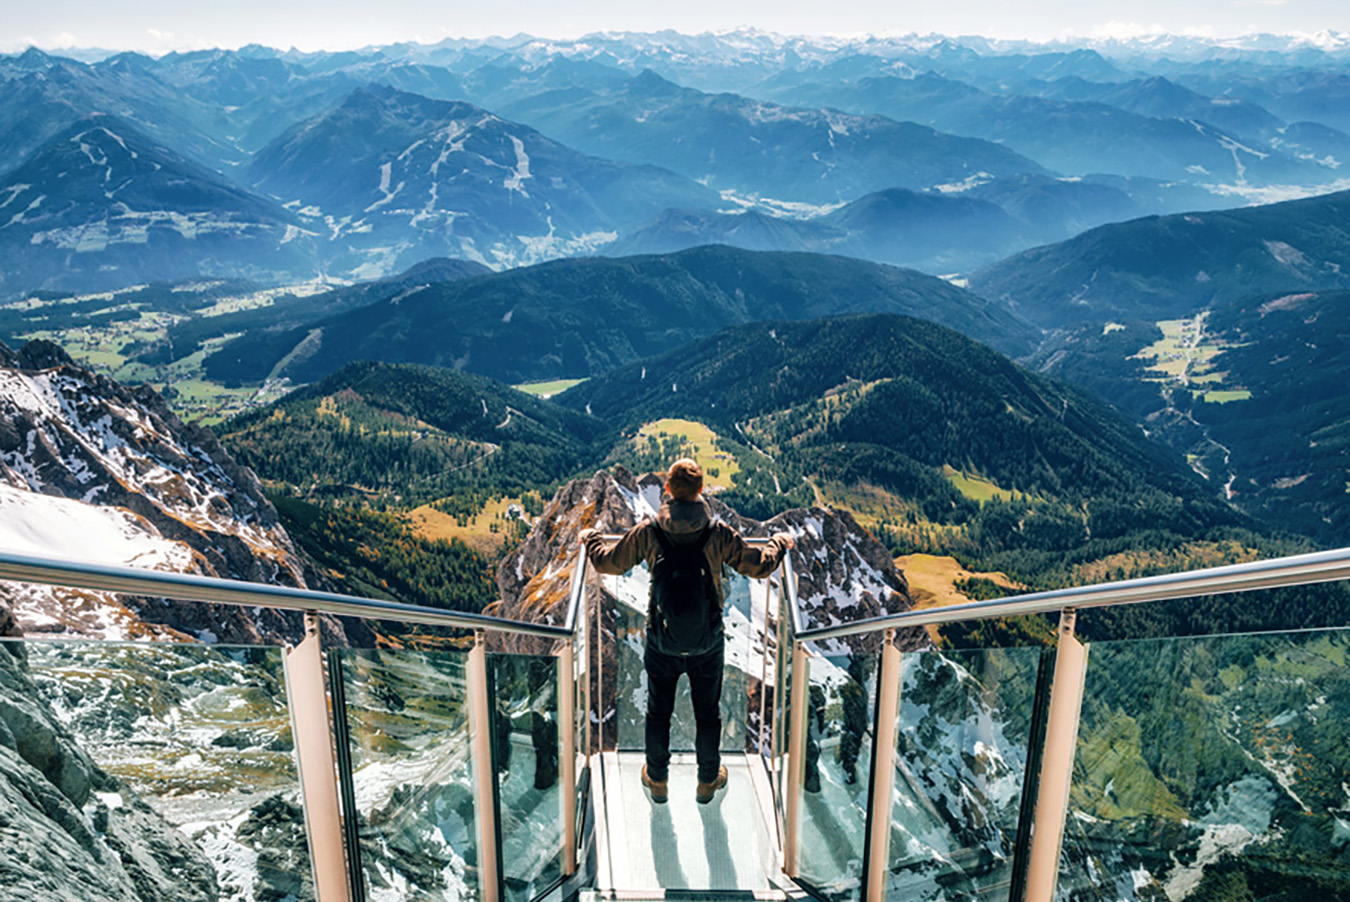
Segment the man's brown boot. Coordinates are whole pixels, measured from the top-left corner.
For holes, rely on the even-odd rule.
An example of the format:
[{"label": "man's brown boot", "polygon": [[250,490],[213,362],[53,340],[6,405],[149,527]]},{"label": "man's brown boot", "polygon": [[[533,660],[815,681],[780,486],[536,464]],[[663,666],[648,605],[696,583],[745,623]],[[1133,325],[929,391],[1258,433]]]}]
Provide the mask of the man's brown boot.
[{"label": "man's brown boot", "polygon": [[648,775],[647,768],[644,764],[641,774],[641,780],[643,785],[646,789],[650,798],[654,803],[663,804],[667,802],[668,796],[668,782],[652,780]]},{"label": "man's brown boot", "polygon": [[707,804],[713,799],[717,791],[727,786],[728,776],[726,766],[722,765],[715,780],[709,783],[699,782],[696,788],[696,801],[701,804]]}]

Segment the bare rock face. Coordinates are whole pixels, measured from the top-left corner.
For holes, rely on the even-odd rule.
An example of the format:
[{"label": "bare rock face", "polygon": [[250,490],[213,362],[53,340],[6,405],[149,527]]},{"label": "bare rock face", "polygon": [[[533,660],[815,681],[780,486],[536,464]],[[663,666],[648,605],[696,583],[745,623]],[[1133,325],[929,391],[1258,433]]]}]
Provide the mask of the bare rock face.
[{"label": "bare rock face", "polygon": [[[98,768],[39,699],[40,693],[29,677],[20,645],[0,642],[0,882],[6,898],[24,898],[49,902],[86,902],[91,899],[136,902],[215,902],[219,896],[214,869],[192,842],[165,821],[123,783]],[[9,613],[0,604],[0,622]]]},{"label": "bare rock face", "polygon": [[[156,393],[147,388],[131,390],[74,363],[59,346],[35,340],[16,352],[0,346],[0,546],[12,551],[303,587],[302,563],[253,473],[235,462],[209,430],[180,422]],[[116,638],[196,638],[244,643],[293,639],[303,634],[300,616],[220,606],[167,602],[10,584],[0,589],[10,600],[20,627],[28,631]]]},{"label": "bare rock face", "polygon": [[1,598],[0,601],[0,638],[13,638],[20,637],[22,634],[10,608]]}]

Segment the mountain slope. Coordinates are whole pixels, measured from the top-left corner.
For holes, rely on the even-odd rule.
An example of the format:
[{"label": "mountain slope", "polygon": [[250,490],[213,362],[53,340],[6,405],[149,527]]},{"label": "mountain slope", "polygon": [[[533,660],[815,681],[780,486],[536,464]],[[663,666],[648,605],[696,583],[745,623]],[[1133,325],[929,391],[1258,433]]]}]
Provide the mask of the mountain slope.
[{"label": "mountain slope", "polygon": [[1096,101],[1147,117],[1169,119],[1191,119],[1206,122],[1232,133],[1269,141],[1284,125],[1283,120],[1256,104],[1229,97],[1207,97],[1163,76],[1154,76],[1125,82],[1095,82],[1077,78],[1056,79],[1036,91],[1037,96],[1074,101]]},{"label": "mountain slope", "polygon": [[[1182,324],[1189,338],[1171,345],[1191,349],[1192,360],[1178,371],[1176,363],[1158,360],[1168,344],[1153,326],[1133,326],[1106,334],[1094,325],[1065,335],[1039,353],[1041,366],[1050,374],[1094,389],[1147,421],[1152,434],[1183,452],[1240,508],[1276,526],[1315,537],[1329,547],[1350,544],[1350,512],[1346,504],[1346,450],[1350,442],[1350,408],[1343,389],[1350,376],[1350,292],[1260,295],[1221,305]],[[1157,370],[1159,362],[1172,367],[1170,379]]]},{"label": "mountain slope", "polygon": [[548,485],[590,460],[590,445],[604,429],[600,421],[533,397],[487,378],[440,367],[356,362],[260,411],[232,420],[222,427],[222,440],[243,463],[308,495],[395,499],[410,506],[485,487],[510,495]]},{"label": "mountain slope", "polygon": [[289,212],[224,180],[109,116],[82,120],[46,143],[0,183],[0,290],[9,293],[40,287],[93,290],[145,281],[189,278],[204,275],[305,278],[316,272],[315,247]]},{"label": "mountain slope", "polygon": [[[0,526],[6,548],[48,554],[268,583],[305,585],[300,562],[255,476],[226,453],[210,430],[181,424],[153,391],[127,389],[74,363],[55,345],[34,340],[15,353],[0,344],[0,501],[6,513]],[[99,594],[23,585],[13,596],[16,616],[26,630],[114,636],[194,634],[210,641],[256,642],[302,634],[299,617],[271,611],[252,612],[238,607],[140,601]]]},{"label": "mountain slope", "polygon": [[740,213],[713,213],[702,211],[669,211],[602,249],[610,257],[643,253],[668,253],[707,244],[720,244],[752,250],[804,251],[839,254],[936,273],[967,271],[1034,242],[1026,236],[1038,230],[1013,218],[993,203],[961,195],[921,194],[900,188],[871,193],[827,214],[808,220],[786,219],[751,210]]},{"label": "mountain slope", "polygon": [[775,216],[753,209],[738,213],[697,210],[667,210],[601,249],[605,255],[615,257],[672,253],[706,245],[722,245],[755,251],[786,251],[825,253],[838,252],[849,236],[841,230],[833,229],[817,220],[801,220]]},{"label": "mountain slope", "polygon": [[325,223],[332,243],[350,247],[359,274],[378,274],[433,254],[463,257],[495,265],[510,265],[580,252],[612,239],[614,230],[671,207],[709,206],[717,201],[714,193],[675,174],[652,166],[616,164],[577,152],[532,130],[466,103],[438,101],[380,86],[358,88],[337,108],[296,125],[258,152],[247,172],[253,186],[299,208],[303,215]]},{"label": "mountain slope", "polygon": [[1065,578],[1066,568],[1130,548],[1171,548],[1216,537],[1243,519],[1217,500],[1173,452],[1146,439],[1137,426],[1089,397],[1024,370],[991,350],[934,323],[894,315],[863,315],[794,323],[762,323],[733,327],[685,348],[615,370],[564,392],[558,402],[591,412],[626,429],[667,416],[700,421],[760,452],[760,477],[746,467],[725,500],[735,508],[753,510],[797,489],[804,479],[833,504],[850,508],[907,549],[953,554],[1031,580]]},{"label": "mountain slope", "polygon": [[260,379],[303,340],[307,346],[284,371],[293,378],[309,382],[352,360],[365,359],[450,365],[510,382],[587,376],[708,334],[724,325],[768,318],[805,318],[855,311],[891,311],[930,317],[1019,354],[1028,349],[1033,333],[1017,318],[944,281],[910,271],[845,258],[805,254],[759,253],[707,246],[667,256],[560,261],[454,283],[442,283],[279,335],[247,335],[206,360],[207,372],[222,378]]},{"label": "mountain slope", "polygon": [[124,55],[90,65],[48,55],[32,48],[18,59],[25,64],[7,73],[0,71],[5,90],[0,91],[0,173],[7,170],[74,123],[94,115],[111,115],[150,136],[156,143],[170,147],[205,166],[230,169],[245,161],[246,155],[223,131],[209,128],[215,110],[210,105],[197,102],[158,78],[149,58]]},{"label": "mountain slope", "polygon": [[921,125],[873,116],[851,115],[825,109],[790,108],[731,94],[709,94],[675,85],[648,71],[617,88],[578,88],[549,91],[504,107],[503,111],[581,149],[618,160],[659,164],[722,190],[818,204],[833,203],[891,187],[919,189],[962,180],[981,171],[1001,175],[1044,171],[1037,163],[990,142],[942,133]]},{"label": "mountain slope", "polygon": [[891,189],[867,195],[822,217],[820,221],[852,235],[852,240],[841,252],[889,263],[913,266],[935,272],[967,271],[1005,248],[1026,244],[1036,230],[989,201],[963,195],[921,194],[900,189]]},{"label": "mountain slope", "polygon": [[[558,396],[558,402],[628,427],[658,416],[685,417],[713,422],[730,430],[737,422],[817,402],[833,389],[869,385],[843,420],[833,416],[817,444],[843,439],[893,445],[936,465],[965,459],[1003,483],[1028,491],[1059,491],[1088,494],[1108,486],[1125,467],[1141,470],[1158,465],[1167,456],[1151,446],[1133,426],[1086,398],[1024,370],[996,352],[936,323],[898,315],[868,314],[790,323],[761,323],[732,327],[701,342],[598,376]],[[1092,462],[1067,480],[1050,461],[1049,448],[1070,438],[1092,449]],[[1184,469],[1171,465],[1157,472],[1171,490],[1193,492],[1195,483]],[[1034,452],[1013,455],[1019,464],[991,465],[1011,444]],[[809,419],[782,426],[792,438],[816,429]],[[960,411],[965,424],[945,423],[943,410]],[[884,417],[871,429],[863,426],[871,415]],[[894,415],[883,415],[891,403]]]},{"label": "mountain slope", "polygon": [[487,267],[473,261],[432,258],[421,262],[397,275],[314,294],[282,294],[272,304],[204,317],[187,317],[167,328],[163,341],[148,343],[136,355],[139,361],[152,365],[165,364],[194,354],[211,340],[233,335],[264,332],[285,334],[310,322],[418,290],[436,282],[448,282],[490,273]]},{"label": "mountain slope", "polygon": [[1341,192],[1282,203],[1223,211],[1146,218],[1096,228],[1065,242],[1025,251],[973,275],[971,289],[1005,304],[1045,329],[1111,320],[1176,318],[1225,300],[1267,291],[1333,289],[1350,285],[1350,192]]}]

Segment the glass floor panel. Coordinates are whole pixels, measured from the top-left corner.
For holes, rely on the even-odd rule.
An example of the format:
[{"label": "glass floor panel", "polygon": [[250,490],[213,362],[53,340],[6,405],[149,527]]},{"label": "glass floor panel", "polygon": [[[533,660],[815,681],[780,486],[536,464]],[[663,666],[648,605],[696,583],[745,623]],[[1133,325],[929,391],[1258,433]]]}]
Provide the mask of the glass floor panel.
[{"label": "glass floor panel", "polygon": [[705,806],[695,802],[696,766],[692,753],[674,755],[670,766],[669,801],[665,804],[653,804],[639,781],[644,758],[641,752],[617,752],[603,755],[605,823],[597,877],[598,889],[620,891],[692,890],[758,892],[778,889],[770,878],[778,869],[776,855],[745,755],[723,754],[722,759],[728,770],[728,786]]}]

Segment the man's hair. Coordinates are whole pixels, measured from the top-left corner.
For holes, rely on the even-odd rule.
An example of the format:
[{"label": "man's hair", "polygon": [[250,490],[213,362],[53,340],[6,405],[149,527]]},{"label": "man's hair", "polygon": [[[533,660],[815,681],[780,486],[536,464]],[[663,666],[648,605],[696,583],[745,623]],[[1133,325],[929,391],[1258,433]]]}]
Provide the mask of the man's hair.
[{"label": "man's hair", "polygon": [[694,460],[687,458],[681,458],[673,463],[670,467],[667,476],[667,486],[673,498],[686,501],[694,500],[700,493],[703,487],[703,472],[699,466]]}]

